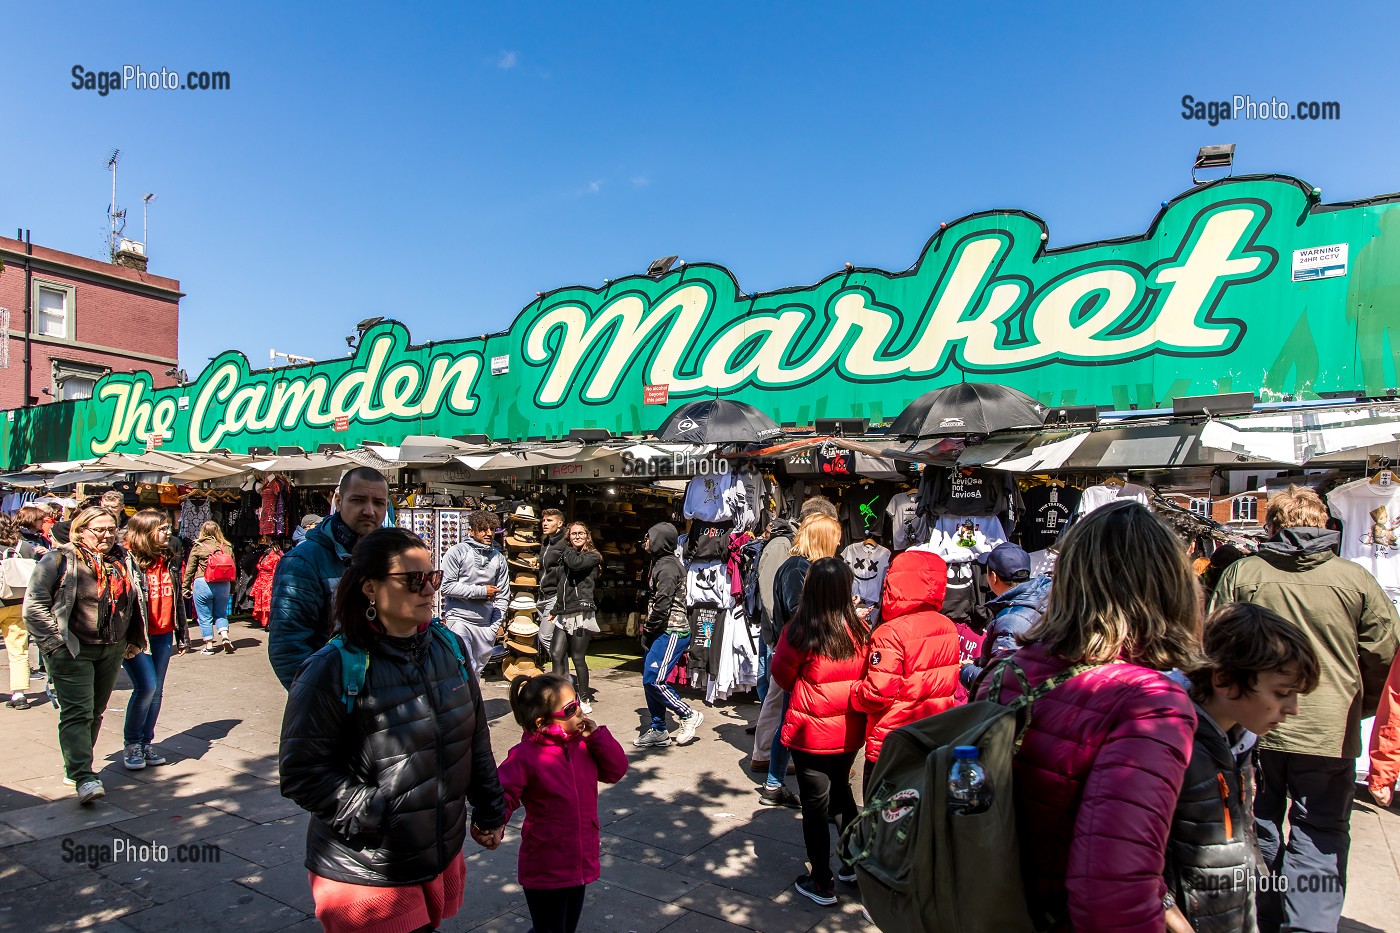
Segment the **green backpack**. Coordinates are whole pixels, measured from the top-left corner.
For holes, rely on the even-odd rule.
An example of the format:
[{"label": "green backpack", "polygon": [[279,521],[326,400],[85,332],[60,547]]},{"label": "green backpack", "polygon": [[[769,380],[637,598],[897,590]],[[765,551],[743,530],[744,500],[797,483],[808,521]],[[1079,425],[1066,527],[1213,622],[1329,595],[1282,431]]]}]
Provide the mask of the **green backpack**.
[{"label": "green backpack", "polygon": [[[370,660],[366,652],[345,641],[341,634],[330,638],[330,643],[336,645],[340,653],[342,666],[342,690],[347,714],[353,713],[355,703],[365,684]],[[449,647],[461,668],[464,678],[471,680],[460,641],[441,623],[435,620],[427,627],[432,636]]]},{"label": "green backpack", "polygon": [[[971,702],[899,728],[886,738],[865,795],[866,804],[843,833],[839,851],[856,872],[864,906],[881,930],[975,933],[1028,933],[1053,927],[1054,917],[1033,918],[1023,893],[1012,782],[1012,761],[1031,718],[1034,702],[1090,666],[1073,666],[1031,690],[1024,672],[1009,659],[994,666],[990,696],[1000,697],[1003,677],[1009,669],[1022,683],[1023,693],[1006,706],[988,700]],[[948,804],[948,783],[956,746],[975,745],[993,793],[989,809],[975,814],[952,813]]]}]

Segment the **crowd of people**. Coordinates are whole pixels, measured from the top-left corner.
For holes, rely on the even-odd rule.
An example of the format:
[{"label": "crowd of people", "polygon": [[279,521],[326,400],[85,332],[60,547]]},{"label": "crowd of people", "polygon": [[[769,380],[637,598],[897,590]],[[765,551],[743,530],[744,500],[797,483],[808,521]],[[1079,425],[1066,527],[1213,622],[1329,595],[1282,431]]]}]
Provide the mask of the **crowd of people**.
[{"label": "crowd of people", "polygon": [[[973,701],[1014,706],[1033,698],[1011,768],[1024,897],[1041,930],[1336,930],[1344,896],[1361,717],[1377,706],[1370,794],[1387,806],[1400,766],[1396,607],[1366,569],[1338,557],[1325,503],[1309,489],[1295,487],[1268,500],[1265,540],[1255,555],[1235,554],[1199,578],[1173,529],[1134,501],[1103,506],[1075,523],[1059,542],[1054,570],[1034,575],[1024,550],[1004,543],[984,556],[989,594],[978,657],[966,662],[957,627],[943,612],[949,570],[940,555],[915,547],[893,556],[877,607],[856,598],[853,572],[837,554],[843,532],[829,501],[810,498],[793,521],[776,520],[765,530],[755,589],[762,675],[750,767],[765,776],[758,803],[799,809],[808,864],[794,890],[822,906],[856,894],[852,854],[832,839],[859,817],[854,762],[862,757],[862,797],[871,803],[893,732]],[[597,625],[593,594],[602,559],[586,526],[549,509],[541,517],[540,644],[554,671],[512,681],[509,698],[522,739],[498,765],[492,752],[480,680],[503,625],[509,588],[494,515],[478,512],[439,568],[417,535],[384,525],[390,491],[381,473],[360,467],[342,478],[330,517],[306,527],[303,542],[272,561],[264,595],[270,664],[288,693],[279,751],[282,793],[309,812],[306,865],[318,917],[327,930],[433,929],[463,903],[466,839],[495,850],[514,811],[525,809],[518,874],[537,933],[576,929],[589,885],[599,878],[598,785],[624,779],[628,758],[608,728],[594,720],[585,652]],[[188,625],[185,596],[193,603],[206,654],[228,652],[230,547],[216,524],[205,525],[186,558],[161,511],[140,511],[124,523],[101,503],[79,510],[65,529],[26,511],[0,530],[0,546],[36,562],[22,599],[2,602],[12,678],[30,672],[27,641],[32,636],[57,701],[63,766],[82,804],[104,796],[92,749],[120,668],[133,683],[123,733],[126,768],[163,764],[155,743],[164,679]],[[646,532],[649,601],[641,626],[648,721],[632,744],[647,750],[692,741],[703,718],[671,681],[690,643],[677,527],[663,521]]]}]

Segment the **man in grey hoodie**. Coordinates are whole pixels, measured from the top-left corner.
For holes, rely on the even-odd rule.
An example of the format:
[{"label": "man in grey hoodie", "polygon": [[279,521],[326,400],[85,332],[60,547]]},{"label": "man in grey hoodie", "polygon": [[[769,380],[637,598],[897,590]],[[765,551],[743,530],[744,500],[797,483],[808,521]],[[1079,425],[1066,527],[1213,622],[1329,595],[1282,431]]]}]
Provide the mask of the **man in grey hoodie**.
[{"label": "man in grey hoodie", "polygon": [[468,520],[468,538],[447,551],[442,562],[444,622],[448,628],[462,638],[473,660],[473,665],[478,677],[489,660],[500,630],[510,598],[506,556],[493,543],[497,520],[492,513],[477,511],[470,513]]}]

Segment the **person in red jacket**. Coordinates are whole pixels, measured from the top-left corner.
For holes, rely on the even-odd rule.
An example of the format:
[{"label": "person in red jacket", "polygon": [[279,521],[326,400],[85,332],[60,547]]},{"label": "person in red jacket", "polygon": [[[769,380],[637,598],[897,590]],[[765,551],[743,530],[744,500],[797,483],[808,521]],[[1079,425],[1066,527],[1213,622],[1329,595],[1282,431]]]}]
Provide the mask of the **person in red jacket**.
[{"label": "person in red jacket", "polygon": [[997,696],[996,666],[1018,666],[1032,689],[1070,668],[1080,668],[1066,682],[1038,699],[1014,762],[1014,795],[1023,876],[1029,908],[1040,929],[1094,933],[1166,930],[1165,853],[1172,819],[1192,747],[1197,715],[1186,691],[1162,671],[1200,667],[1200,603],[1191,567],[1177,537],[1160,519],[1134,501],[1101,506],[1070,529],[1064,537],[1046,615],[1023,636],[1027,646],[993,665],[978,691],[979,698],[1006,703],[1023,692],[1019,677],[1003,676]]},{"label": "person in red jacket", "polygon": [[598,814],[598,782],[617,783],[629,767],[624,751],[607,728],[586,717],[568,676],[546,674],[535,677],[519,676],[511,683],[510,702],[516,719],[525,731],[521,742],[511,750],[498,768],[508,815],[523,804],[526,809],[517,875],[525,894],[535,933],[574,933],[581,915],[587,885],[600,878],[600,836]]},{"label": "person in red jacket", "polygon": [[[858,814],[850,784],[851,766],[864,740],[865,716],[852,707],[851,693],[864,674],[869,632],[855,612],[851,596],[854,574],[840,558],[827,557],[810,564],[796,614],[784,627],[771,662],[772,679],[791,696],[781,735],[782,743],[792,751],[801,801],[803,835],[811,872],[796,879],[796,891],[824,907],[837,903],[830,858],[829,812],[834,815],[838,833]],[[842,872],[841,881],[855,881],[854,871]]]},{"label": "person in red jacket", "polygon": [[865,743],[864,787],[869,798],[869,778],[887,734],[905,725],[943,711],[953,706],[959,668],[959,640],[955,624],[941,612],[947,583],[947,565],[939,555],[924,551],[906,551],[896,555],[886,575],[881,604],[881,623],[871,636],[868,668],[852,694],[852,706],[869,714]]},{"label": "person in red jacket", "polygon": [[1389,807],[1393,800],[1393,794],[1397,779],[1400,775],[1400,653],[1392,663],[1377,710],[1369,743],[1369,775],[1367,780],[1368,788],[1374,800],[1383,807]]}]

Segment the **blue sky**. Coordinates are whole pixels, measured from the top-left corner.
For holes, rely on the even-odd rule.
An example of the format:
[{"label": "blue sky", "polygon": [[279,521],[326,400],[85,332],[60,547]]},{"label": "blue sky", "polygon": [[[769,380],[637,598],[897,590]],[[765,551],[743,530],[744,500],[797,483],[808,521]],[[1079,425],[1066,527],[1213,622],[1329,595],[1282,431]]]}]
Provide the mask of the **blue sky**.
[{"label": "blue sky", "polygon": [[[271,348],[322,359],[343,355],[355,321],[378,314],[403,320],[419,343],[503,330],[537,291],[634,274],[667,253],[728,266],[747,292],[810,284],[846,263],[906,269],[939,223],[977,210],[1018,207],[1046,218],[1052,247],[1142,232],[1162,202],[1190,186],[1189,165],[1199,145],[1237,142],[1237,171],[1291,173],[1321,187],[1328,202],[1400,190],[1400,120],[1395,119],[1400,61],[1377,42],[1400,27],[1395,5],[1211,4],[1146,11],[1131,5],[737,3],[245,4],[46,4],[10,6],[0,73],[8,129],[0,153],[0,232],[28,226],[42,245],[99,257],[110,185],[103,163],[110,148],[122,148],[118,201],[130,211],[128,234],[140,238],[140,194],[157,192],[150,214],[150,270],[182,281],[181,360],[192,376],[222,349],[241,349],[260,368]],[[1340,121],[1206,124],[1181,118],[1181,96],[1225,100],[1238,93],[1261,99],[1339,101]],[[79,91],[70,87],[74,67],[229,71],[232,88],[221,92]]]}]

